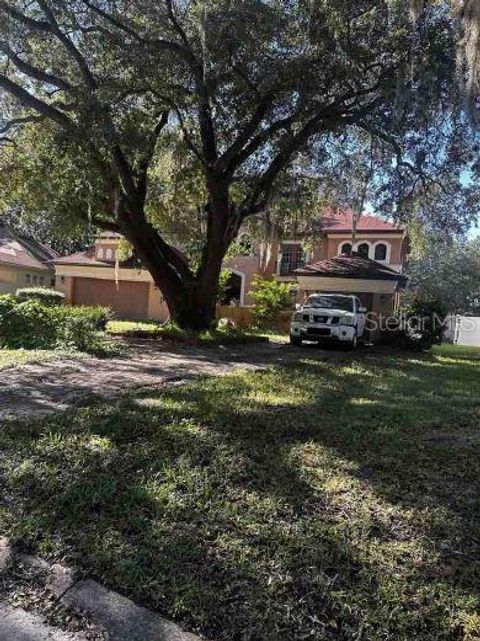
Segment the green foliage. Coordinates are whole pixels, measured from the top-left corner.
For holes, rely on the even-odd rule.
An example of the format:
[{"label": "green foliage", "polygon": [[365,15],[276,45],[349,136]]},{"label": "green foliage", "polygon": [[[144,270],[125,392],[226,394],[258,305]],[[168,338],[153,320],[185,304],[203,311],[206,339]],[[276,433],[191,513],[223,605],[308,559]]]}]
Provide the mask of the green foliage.
[{"label": "green foliage", "polygon": [[58,335],[59,327],[58,308],[48,307],[34,299],[12,304],[9,299],[6,303],[0,299],[0,343],[1,347],[31,349],[49,349],[55,347],[58,341]]},{"label": "green foliage", "polygon": [[249,293],[254,302],[253,313],[255,326],[262,327],[270,327],[274,325],[278,319],[279,312],[293,309],[294,301],[291,292],[291,285],[271,279],[264,279],[260,276],[256,276],[253,282],[253,290]]},{"label": "green foliage", "polygon": [[74,307],[45,305],[34,297],[19,303],[13,296],[0,296],[0,347],[18,349],[77,349],[81,351],[95,351],[99,345],[100,334],[105,329],[109,316],[109,310],[104,308]]},{"label": "green foliage", "polygon": [[22,302],[33,299],[33,300],[37,300],[44,305],[52,307],[62,305],[65,298],[65,294],[56,290],[44,288],[24,288],[16,290],[16,297],[18,301]]},{"label": "green foliage", "polygon": [[407,273],[409,280],[409,290],[406,298],[420,296],[427,299],[435,299],[441,301],[447,312],[454,313],[470,313],[477,314],[480,310],[480,240],[476,239],[465,242],[455,241],[436,236],[424,238],[414,246],[414,252],[409,262]]},{"label": "green foliage", "polygon": [[428,350],[442,342],[444,327],[444,322],[447,312],[443,302],[428,296],[417,294],[404,301],[397,318],[397,322],[395,327],[390,326],[386,336],[386,342],[404,349],[418,351]]},{"label": "green foliage", "polygon": [[218,284],[217,303],[221,304],[225,297],[227,289],[232,273],[227,267],[221,271]]}]

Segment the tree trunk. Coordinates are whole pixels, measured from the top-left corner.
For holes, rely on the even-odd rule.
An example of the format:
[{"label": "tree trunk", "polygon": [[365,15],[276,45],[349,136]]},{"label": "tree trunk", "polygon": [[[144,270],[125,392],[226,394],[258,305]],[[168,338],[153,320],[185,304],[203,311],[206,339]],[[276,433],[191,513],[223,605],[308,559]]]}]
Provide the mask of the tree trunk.
[{"label": "tree trunk", "polygon": [[183,286],[178,289],[175,298],[168,303],[172,320],[176,323],[183,329],[198,332],[207,330],[213,328],[215,324],[217,299],[215,294],[206,295],[200,292],[203,290],[198,282],[188,287]]},{"label": "tree trunk", "polygon": [[228,233],[228,210],[224,210],[222,202],[222,209],[213,206],[210,211],[207,238],[198,274],[191,272],[185,259],[177,250],[166,243],[152,225],[145,220],[142,209],[133,214],[125,210],[117,217],[121,231],[134,247],[145,268],[150,272],[155,284],[163,294],[173,320],[183,329],[197,332],[211,329],[215,322],[218,285],[224,256],[232,239]]}]

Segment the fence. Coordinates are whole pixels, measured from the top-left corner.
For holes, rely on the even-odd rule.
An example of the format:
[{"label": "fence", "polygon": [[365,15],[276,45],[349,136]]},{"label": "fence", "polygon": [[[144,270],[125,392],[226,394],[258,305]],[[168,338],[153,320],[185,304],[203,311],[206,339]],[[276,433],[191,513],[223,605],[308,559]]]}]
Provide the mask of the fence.
[{"label": "fence", "polygon": [[458,316],[456,318],[456,324],[454,332],[454,341],[456,344],[470,346],[476,346],[480,347],[480,317]]},{"label": "fence", "polygon": [[[233,321],[238,328],[245,329],[252,326],[253,322],[253,310],[251,307],[241,306],[217,306],[217,318],[227,318]],[[292,313],[293,312],[287,311],[278,313],[278,319],[275,325],[279,332],[284,333],[288,333],[290,328],[290,324]]]}]

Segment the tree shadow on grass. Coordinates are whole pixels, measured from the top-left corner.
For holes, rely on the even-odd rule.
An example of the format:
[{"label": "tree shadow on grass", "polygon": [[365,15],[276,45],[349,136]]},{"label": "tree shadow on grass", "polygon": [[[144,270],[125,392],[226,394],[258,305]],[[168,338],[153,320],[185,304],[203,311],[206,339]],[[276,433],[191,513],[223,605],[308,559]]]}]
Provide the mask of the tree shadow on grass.
[{"label": "tree shadow on grass", "polygon": [[478,442],[472,428],[477,393],[465,394],[462,381],[474,384],[468,364],[448,364],[448,376],[440,376],[435,358],[405,358],[398,356],[374,363],[346,358],[338,369],[331,363],[310,363],[275,371],[208,380],[160,393],[141,394],[111,406],[97,404],[45,422],[40,428],[23,433],[10,429],[5,446],[10,465],[5,466],[8,494],[17,498],[7,512],[7,528],[55,556],[67,556],[104,582],[213,639],[255,640],[306,639],[458,639],[463,633],[450,610],[469,613],[478,602],[478,575],[471,565],[478,551],[478,508],[475,499],[478,488]]}]

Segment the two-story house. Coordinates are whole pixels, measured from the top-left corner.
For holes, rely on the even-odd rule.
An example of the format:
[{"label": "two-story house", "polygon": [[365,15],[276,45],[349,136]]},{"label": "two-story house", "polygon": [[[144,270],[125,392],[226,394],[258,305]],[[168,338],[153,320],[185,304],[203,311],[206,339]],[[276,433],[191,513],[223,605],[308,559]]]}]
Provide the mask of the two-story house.
[{"label": "two-story house", "polygon": [[[241,244],[245,249],[241,255],[227,261],[225,265],[232,273],[228,296],[229,300],[245,306],[251,303],[249,295],[254,277],[259,275],[284,281],[298,281],[298,298],[324,286],[331,291],[339,291],[348,286],[362,296],[369,308],[373,308],[375,301],[365,294],[390,294],[394,283],[400,282],[407,244],[405,231],[402,227],[374,216],[360,217],[354,241],[352,238],[352,216],[349,212],[329,211],[323,216],[313,241],[307,238],[263,241],[257,242],[241,234]],[[98,304],[111,306],[121,318],[165,320],[168,316],[168,310],[159,290],[155,287],[149,273],[133,260],[117,262],[117,248],[119,236],[103,232],[98,238],[93,248],[55,261],[57,288],[65,292],[68,301],[74,304]],[[363,273],[368,265],[369,283],[353,282],[352,270],[340,283],[333,264],[323,262],[342,257],[343,262],[358,264],[358,257],[363,258]],[[315,265],[324,274],[333,269],[334,282],[312,281],[312,269]],[[374,270],[380,270],[377,274],[379,282],[389,281],[389,285],[374,283]],[[392,304],[393,298],[389,296],[386,308]],[[306,274],[297,270],[308,269]],[[380,288],[388,292],[375,291]]]}]

